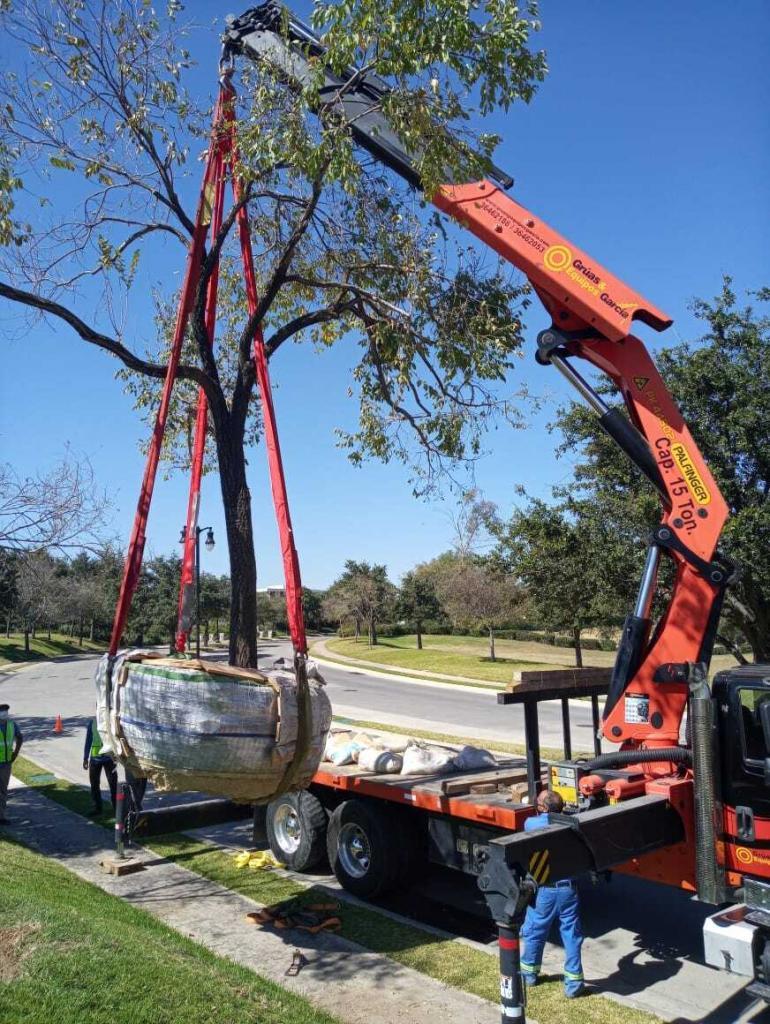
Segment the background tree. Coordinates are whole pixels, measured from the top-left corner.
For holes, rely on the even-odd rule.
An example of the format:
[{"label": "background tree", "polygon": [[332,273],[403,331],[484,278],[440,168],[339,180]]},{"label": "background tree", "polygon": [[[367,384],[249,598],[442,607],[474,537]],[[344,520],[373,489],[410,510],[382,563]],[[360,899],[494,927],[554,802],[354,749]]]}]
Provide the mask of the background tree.
[{"label": "background tree", "polygon": [[615,534],[615,524],[605,519],[601,509],[587,503],[548,504],[541,500],[531,500],[526,508],[516,511],[500,531],[496,555],[528,592],[539,622],[548,630],[569,630],[573,641],[576,667],[583,667],[581,635],[586,627],[616,624],[633,595],[637,583],[628,566],[629,547]]},{"label": "background tree", "polygon": [[25,653],[30,651],[30,636],[34,636],[38,625],[46,621],[47,617],[53,614],[59,592],[56,580],[57,562],[46,551],[28,551],[19,558],[16,589],[17,597],[15,608],[24,637]]},{"label": "background tree", "polygon": [[17,591],[18,573],[18,559],[16,553],[4,548],[0,547],[0,612],[5,620],[6,637],[10,636],[10,630],[13,613],[18,597]]},{"label": "background tree", "polygon": [[302,605],[306,629],[314,631],[318,631],[323,628],[326,624],[323,612],[323,592],[304,587],[302,589]]},{"label": "background tree", "polygon": [[[719,295],[712,301],[696,300],[692,311],[707,327],[700,340],[661,350],[655,359],[728,504],[730,515],[720,542],[720,550],[741,565],[741,576],[727,592],[719,638],[740,656],[735,637],[749,645],[756,661],[770,661],[770,430],[770,319],[765,311],[770,289],[750,293],[760,306],[740,306],[728,276]],[[574,404],[561,413],[557,425],[564,435],[563,450],[579,453],[575,471],[578,487],[587,504],[600,509],[618,536],[634,545],[640,565],[649,532],[660,519],[660,505],[652,490],[597,425],[595,418],[582,407]]]},{"label": "background tree", "polygon": [[[241,64],[239,146],[244,193],[252,223],[261,298],[255,315],[245,317],[242,289],[232,268],[234,209],[226,212],[221,234],[205,257],[180,368],[168,457],[183,463],[196,388],[206,390],[224,508],[231,569],[230,660],[253,666],[256,654],[256,569],[244,447],[260,430],[253,406],[252,338],[262,326],[270,359],[291,338],[305,338],[323,349],[344,338],[359,347],[351,387],[359,402],[359,428],[340,435],[354,462],[370,456],[413,460],[418,447],[423,487],[445,459],[474,458],[493,413],[518,423],[517,409],[503,384],[520,344],[525,292],[495,260],[486,263],[446,235],[438,215],[423,212],[404,183],[355,149],[343,117],[313,115],[321,100],[322,69],[300,89],[290,88],[272,68]],[[181,265],[193,227],[185,174],[197,183],[198,169],[187,161],[207,145],[210,99],[193,96],[184,87],[191,64],[175,2],[164,19],[152,6],[115,0],[22,0],[3,7],[2,32],[14,51],[14,65],[0,87],[0,244],[7,248],[0,270],[0,297],[67,323],[82,340],[116,357],[130,373],[127,384],[144,412],[153,409],[168,350],[168,291],[157,298],[157,337],[149,337],[125,317],[130,289],[152,290],[142,268],[156,261]],[[422,150],[420,169],[428,192],[454,174],[471,181],[482,173],[497,140],[491,134],[473,138],[467,124],[474,102],[482,115],[530,97],[545,73],[545,57],[529,47],[538,22],[512,4],[440,2],[408,5],[392,0],[358,0],[350,4],[315,4],[312,16],[337,73],[358,65],[394,83],[384,111],[407,146]],[[224,257],[216,356],[209,351],[204,319],[206,288],[217,250]],[[444,126],[459,130],[460,145],[450,145]],[[483,158],[472,158],[467,142],[477,143]]]},{"label": "background tree", "polygon": [[213,619],[215,640],[218,640],[220,620],[227,618],[229,611],[230,587],[230,581],[228,576],[219,576],[209,573],[202,573],[200,579],[201,633],[207,638],[211,636],[211,624]]},{"label": "background tree", "polygon": [[0,464],[0,547],[21,551],[47,550],[52,553],[65,553],[86,548],[97,549],[103,544],[101,533],[110,504],[106,495],[97,487],[91,465],[86,458],[77,458],[68,452],[49,472],[27,476],[20,474],[8,463]]},{"label": "background tree", "polygon": [[394,608],[397,590],[387,577],[387,568],[383,565],[347,560],[342,574],[332,586],[327,597],[325,608],[337,616],[341,622],[353,620],[356,627],[356,639],[359,634],[361,625],[366,624],[369,646],[375,646],[378,642],[377,627]]},{"label": "background tree", "polygon": [[495,642],[495,629],[510,623],[514,617],[520,596],[514,581],[497,560],[475,556],[467,558],[456,555],[450,555],[437,559],[433,566],[436,590],[441,603],[455,626],[467,629],[481,629],[487,633],[489,640],[489,659],[496,661]]},{"label": "background tree", "polygon": [[354,636],[356,643],[360,638],[362,615],[354,590],[348,585],[348,581],[344,576],[339,578],[328,588],[322,600],[322,609],[325,620],[336,622],[340,631],[348,624],[352,624],[354,631]]},{"label": "background tree", "polygon": [[128,626],[129,633],[133,633],[133,643],[139,646],[151,644],[168,643],[170,649],[174,649],[177,623],[179,577],[181,570],[181,559],[176,556],[157,556],[146,560],[139,584],[133,613]]},{"label": "background tree", "polygon": [[423,572],[419,566],[404,575],[399,590],[394,613],[415,627],[417,649],[422,649],[422,627],[427,620],[435,620],[443,615],[443,609],[436,593],[435,585],[430,573]]}]

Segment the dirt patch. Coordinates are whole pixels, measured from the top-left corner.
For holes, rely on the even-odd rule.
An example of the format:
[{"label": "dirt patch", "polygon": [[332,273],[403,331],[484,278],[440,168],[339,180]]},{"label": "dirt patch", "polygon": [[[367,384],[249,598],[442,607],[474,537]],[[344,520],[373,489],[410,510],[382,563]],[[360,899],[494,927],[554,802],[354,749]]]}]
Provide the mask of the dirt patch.
[{"label": "dirt patch", "polygon": [[27,923],[8,928],[0,928],[0,982],[7,983],[17,978],[22,972],[23,961],[36,949],[34,938],[40,930],[40,925]]}]

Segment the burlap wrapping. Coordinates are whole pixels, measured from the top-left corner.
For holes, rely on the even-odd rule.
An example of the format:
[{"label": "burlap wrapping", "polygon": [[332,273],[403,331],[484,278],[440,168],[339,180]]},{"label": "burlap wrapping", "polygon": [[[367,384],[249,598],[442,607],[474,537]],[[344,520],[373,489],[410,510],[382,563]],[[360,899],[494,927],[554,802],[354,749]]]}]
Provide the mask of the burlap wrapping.
[{"label": "burlap wrapping", "polygon": [[[216,662],[163,658],[146,651],[126,651],[116,657],[110,682],[107,655],[100,660],[96,675],[97,699],[97,721],[105,748],[136,775],[148,777],[159,791],[200,791],[242,801],[265,801],[276,794],[294,757],[298,725],[296,680],[293,672],[284,670],[267,673],[237,669]],[[309,745],[301,766],[293,776],[292,789],[306,788],[320,763],[331,720],[331,707],[320,676],[312,663],[308,670],[311,718]]]}]

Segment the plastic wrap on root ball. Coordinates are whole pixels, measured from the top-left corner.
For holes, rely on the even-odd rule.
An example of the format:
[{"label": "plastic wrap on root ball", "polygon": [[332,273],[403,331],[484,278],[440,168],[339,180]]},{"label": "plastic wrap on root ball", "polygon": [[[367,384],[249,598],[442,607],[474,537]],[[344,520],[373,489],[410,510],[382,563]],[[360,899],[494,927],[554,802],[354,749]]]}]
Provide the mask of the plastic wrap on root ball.
[{"label": "plastic wrap on root ball", "polygon": [[[144,651],[127,651],[117,656],[108,689],[108,656],[101,659],[96,673],[97,719],[104,747],[135,774],[149,778],[158,790],[185,791],[195,790],[245,801],[263,801],[275,795],[284,782],[296,752],[298,715],[295,673],[286,670],[264,674],[254,671],[234,669],[217,663],[161,658]],[[317,670],[310,669],[308,683],[310,703],[309,744],[300,768],[293,773],[292,790],[307,787],[320,762],[331,720],[331,706]]]}]

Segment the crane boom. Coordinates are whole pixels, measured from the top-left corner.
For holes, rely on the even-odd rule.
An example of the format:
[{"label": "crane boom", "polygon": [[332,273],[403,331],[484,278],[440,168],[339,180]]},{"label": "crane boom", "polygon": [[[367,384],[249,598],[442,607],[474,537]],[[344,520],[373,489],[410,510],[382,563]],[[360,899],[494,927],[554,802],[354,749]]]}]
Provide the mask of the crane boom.
[{"label": "crane boom", "polygon": [[[724,594],[733,567],[715,553],[728,512],[727,505],[660,374],[641,340],[630,333],[635,320],[661,332],[671,325],[671,318],[507,194],[514,180],[503,170],[490,165],[483,181],[446,180],[428,199],[525,274],[552,318],[552,326],[539,335],[538,361],[556,366],[591,406],[603,427],[655,487],[662,501],[662,521],[652,536],[635,610],[627,616],[604,712],[602,731],[608,739],[625,747],[668,747],[678,742],[681,721],[687,702],[687,662],[709,663]],[[355,142],[417,189],[424,189],[420,174],[421,151],[407,149],[380,109],[390,87],[378,76],[352,67],[340,76],[324,65],[324,82],[320,91],[319,116],[327,109],[341,110]],[[266,62],[294,88],[308,83],[326,52],[321,39],[282,5],[271,0],[230,21],[224,37],[225,60],[237,52],[259,63]],[[584,359],[608,376],[622,395],[629,416],[609,407],[569,361],[573,357]],[[666,553],[676,564],[675,581],[668,605],[654,629],[650,618],[661,554]]]}]

